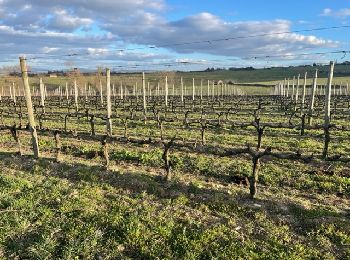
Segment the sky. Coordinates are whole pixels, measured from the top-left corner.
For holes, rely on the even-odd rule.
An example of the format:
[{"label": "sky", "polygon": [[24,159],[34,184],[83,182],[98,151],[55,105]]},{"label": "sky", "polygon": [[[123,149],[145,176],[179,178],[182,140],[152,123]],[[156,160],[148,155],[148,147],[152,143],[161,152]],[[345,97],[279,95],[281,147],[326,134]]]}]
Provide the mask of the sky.
[{"label": "sky", "polygon": [[[316,54],[338,51],[350,51],[350,0],[285,1],[269,0],[247,0],[243,1],[225,0],[203,0],[199,1],[171,0],[103,0],[98,1],[76,0],[0,0],[0,67],[18,64],[18,56],[26,56],[33,71],[66,70],[76,66],[84,70],[94,70],[98,67],[108,67],[115,71],[180,70],[199,70],[211,67],[220,68],[253,66],[258,67],[285,66],[318,63],[326,63],[332,60],[341,61],[350,60],[344,53],[328,54]],[[328,27],[343,27],[338,29],[318,30],[311,30]]]}]

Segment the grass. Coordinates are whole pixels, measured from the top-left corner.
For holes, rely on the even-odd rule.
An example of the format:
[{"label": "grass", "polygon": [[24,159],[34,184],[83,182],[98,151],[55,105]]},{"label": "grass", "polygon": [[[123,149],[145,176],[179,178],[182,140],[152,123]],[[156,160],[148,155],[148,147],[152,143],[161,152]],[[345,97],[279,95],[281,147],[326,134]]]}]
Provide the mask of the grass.
[{"label": "grass", "polygon": [[[233,160],[212,158],[206,156],[174,154],[177,159],[176,178],[167,186],[159,180],[160,152],[156,149],[144,154],[139,147],[133,150],[116,144],[116,151],[111,155],[112,165],[109,171],[100,166],[100,158],[87,159],[70,152],[64,154],[63,163],[55,163],[49,150],[44,153],[43,158],[36,161],[27,155],[20,157],[11,155],[11,145],[0,156],[1,173],[0,178],[0,221],[1,225],[0,242],[0,256],[4,258],[57,259],[129,259],[210,259],[214,258],[229,259],[243,258],[247,259],[338,259],[350,257],[349,243],[350,237],[350,205],[348,199],[335,196],[333,186],[319,187],[324,183],[336,183],[334,178],[309,174],[309,167],[294,163],[293,170],[284,162],[264,163],[261,175],[261,183],[264,187],[256,201],[249,200],[247,188],[235,184],[223,177],[250,172],[250,166],[244,157]],[[68,141],[79,149],[87,151],[97,149],[86,143],[78,143],[72,139]],[[338,181],[350,190],[348,178]]]},{"label": "grass", "polygon": [[[0,258],[5,259],[350,259],[350,173],[348,163],[323,161],[318,158],[309,164],[297,161],[281,160],[266,157],[261,159],[258,190],[258,198],[251,200],[246,185],[237,183],[237,179],[243,180],[252,173],[252,161],[248,156],[214,156],[210,147],[242,147],[249,143],[256,143],[256,131],[253,127],[243,128],[232,127],[228,124],[221,127],[207,128],[205,135],[208,146],[200,152],[189,149],[171,149],[170,156],[175,176],[168,184],[161,179],[164,174],[161,146],[154,144],[133,144],[120,140],[109,144],[110,166],[107,171],[103,165],[103,159],[98,156],[101,146],[98,142],[85,138],[62,137],[62,159],[60,163],[54,161],[54,137],[39,131],[39,142],[42,158],[34,161],[30,148],[30,136],[24,131],[19,132],[24,156],[16,156],[17,147],[9,131],[1,131],[0,140]],[[263,147],[272,147],[273,151],[294,152],[299,151],[305,154],[321,154],[323,146],[322,130],[307,130],[304,136],[300,136],[298,129],[266,129],[262,142]],[[200,132],[197,128],[187,129],[182,126],[183,115],[179,113],[177,122],[165,122],[163,126],[165,140],[175,135],[190,145],[198,145],[200,141]],[[159,129],[155,121],[130,120],[128,132],[130,137],[159,139]],[[349,155],[349,131],[331,130],[330,154]],[[276,104],[272,102],[261,114],[261,122],[286,122],[285,111],[275,110]],[[257,106],[256,102],[241,104],[242,111],[229,119],[239,122],[250,122],[254,119],[251,113]],[[68,122],[68,130],[89,132],[90,126],[87,120],[71,117]],[[64,121],[51,117],[44,120],[43,127],[62,130]],[[333,123],[348,126],[348,115],[339,111],[332,117]],[[121,120],[115,119],[113,123],[113,134],[121,138],[124,129]],[[104,121],[96,119],[96,133],[105,133]],[[4,124],[20,123],[11,116],[4,116]],[[129,111],[116,107],[119,116],[125,117]],[[199,113],[192,113],[190,119],[199,118]],[[346,108],[346,101],[341,101],[338,106]],[[321,114],[314,123],[323,123]],[[91,109],[90,113],[105,113],[98,110]],[[239,106],[233,101],[225,106]],[[217,115],[209,114],[208,119],[215,119]],[[51,112],[64,110],[56,107]]]}]

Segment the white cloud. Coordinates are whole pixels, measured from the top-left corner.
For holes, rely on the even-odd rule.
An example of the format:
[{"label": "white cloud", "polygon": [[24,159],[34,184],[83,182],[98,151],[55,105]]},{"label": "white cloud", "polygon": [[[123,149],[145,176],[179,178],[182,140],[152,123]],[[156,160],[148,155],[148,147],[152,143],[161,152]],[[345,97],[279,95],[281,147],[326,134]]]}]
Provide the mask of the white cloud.
[{"label": "white cloud", "polygon": [[325,16],[341,18],[346,18],[350,16],[350,8],[345,8],[338,10],[333,10],[330,8],[325,8],[321,14],[321,16]]},{"label": "white cloud", "polygon": [[88,51],[89,55],[95,56],[99,56],[104,55],[104,56],[108,54],[109,52],[109,50],[105,48],[88,48]]},{"label": "white cloud", "polygon": [[171,57],[167,55],[166,55],[151,53],[143,53],[131,52],[119,51],[114,54],[115,56],[118,60],[133,61],[146,61],[158,59],[167,59]]},{"label": "white cloud", "polygon": [[46,47],[41,48],[42,53],[49,54],[47,53],[58,52],[56,51],[60,50],[60,48],[56,48],[50,47],[44,46]]},{"label": "white cloud", "polygon": [[21,9],[21,11],[23,11],[31,9],[33,7],[29,4],[25,4]]},{"label": "white cloud", "polygon": [[[163,12],[166,8],[165,0],[103,0],[97,1],[75,0],[31,0],[29,5],[27,0],[0,0],[0,45],[3,49],[0,53],[0,58],[17,57],[19,53],[35,54],[52,53],[87,53],[87,57],[73,57],[86,65],[88,60],[121,61],[131,61],[175,59],[182,55],[195,53],[217,55],[232,57],[240,57],[284,54],[306,49],[334,47],[339,43],[313,36],[307,36],[299,33],[281,34],[275,34],[281,32],[292,31],[292,25],[290,21],[284,20],[228,22],[208,12],[204,12],[172,21],[168,20]],[[160,54],[150,53],[150,49],[146,48],[137,53],[133,52],[116,52],[111,50],[131,48],[142,46],[160,46],[170,50],[171,54]],[[347,14],[347,8],[337,11],[325,8],[324,15]],[[231,38],[232,37],[244,37],[237,40],[215,41],[210,40]],[[261,37],[245,37],[258,34],[274,34]],[[187,42],[201,42],[194,44],[180,44]]]},{"label": "white cloud", "polygon": [[[202,13],[171,22],[166,21],[161,17],[152,16],[152,23],[148,18],[141,13],[132,15],[127,21],[122,23],[116,20],[114,24],[105,25],[105,29],[111,31],[122,39],[129,43],[134,43],[147,45],[166,46],[170,49],[179,53],[204,53],[216,55],[231,56],[264,55],[281,54],[293,51],[297,49],[303,49],[329,47],[334,47],[338,44],[332,41],[310,36],[295,33],[279,34],[277,33],[291,31],[291,22],[284,20],[259,21],[227,22],[209,13]],[[235,40],[231,40],[215,41],[215,39],[224,39],[235,37],[242,37]],[[270,34],[262,37],[248,37],[252,35],[260,35],[262,34]],[[184,44],[188,42],[200,42],[196,44]]]},{"label": "white cloud", "polygon": [[205,65],[210,63],[206,60],[200,60],[188,58],[182,58],[180,59],[176,59],[175,62],[186,64],[187,63],[194,64],[198,64]]},{"label": "white cloud", "polygon": [[325,8],[322,13],[323,16],[327,16],[331,15],[332,11],[333,13],[332,9],[328,8]]},{"label": "white cloud", "polygon": [[60,8],[55,10],[53,14],[53,18],[49,20],[49,25],[47,26],[51,29],[55,29],[61,31],[71,31],[83,26],[88,26],[92,24],[93,20],[89,18],[81,18],[70,14],[65,10]]}]

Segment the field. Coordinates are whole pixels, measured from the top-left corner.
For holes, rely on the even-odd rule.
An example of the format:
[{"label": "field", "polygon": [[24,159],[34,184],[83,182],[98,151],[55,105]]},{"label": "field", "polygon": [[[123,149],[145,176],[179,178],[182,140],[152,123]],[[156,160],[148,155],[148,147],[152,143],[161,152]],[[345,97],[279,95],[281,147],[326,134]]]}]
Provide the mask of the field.
[{"label": "field", "polygon": [[[26,103],[23,96],[17,96],[16,102],[9,96],[3,96],[0,105],[0,159],[0,256],[4,259],[350,259],[350,115],[349,111],[350,97],[346,94],[331,96],[331,125],[326,128],[324,124],[325,95],[321,92],[316,92],[314,112],[310,113],[309,109],[311,96],[308,89],[304,104],[284,95],[268,95],[274,92],[273,87],[237,86],[245,95],[234,94],[231,84],[224,91],[218,86],[208,95],[205,83],[201,99],[197,82],[194,101],[191,94],[192,78],[201,79],[201,74],[180,74],[170,78],[176,86],[177,95],[173,95],[170,87],[167,107],[162,93],[146,97],[147,109],[143,109],[143,96],[131,94],[136,76],[141,89],[142,76],[124,75],[123,82],[130,93],[122,99],[118,94],[112,95],[112,135],[106,135],[107,107],[105,95],[86,94],[80,83],[80,96],[53,94],[59,85],[64,86],[67,80],[71,88],[72,78],[43,78],[49,92],[42,107],[40,96],[32,97],[39,141],[40,159],[33,156],[31,137],[27,127]],[[242,83],[256,82],[274,83],[278,76],[253,76],[248,80],[238,81]],[[182,102],[178,83],[181,76],[185,77],[185,84],[189,91]],[[229,76],[204,74],[203,80],[229,80]],[[81,77],[77,81],[95,84],[94,77]],[[157,82],[164,75],[148,75],[151,83]],[[348,78],[335,77],[334,84],[346,83]],[[39,78],[30,78],[31,87],[38,87]],[[118,86],[121,76],[112,76],[111,81]],[[330,137],[326,154],[324,148],[328,129]],[[326,76],[321,74],[320,85],[326,84]]]}]

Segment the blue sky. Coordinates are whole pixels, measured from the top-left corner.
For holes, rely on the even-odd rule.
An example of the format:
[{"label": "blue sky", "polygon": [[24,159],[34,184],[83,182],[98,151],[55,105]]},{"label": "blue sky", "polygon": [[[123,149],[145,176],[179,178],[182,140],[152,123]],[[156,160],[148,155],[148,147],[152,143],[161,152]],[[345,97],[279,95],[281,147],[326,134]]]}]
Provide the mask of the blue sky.
[{"label": "blue sky", "polygon": [[[286,1],[270,0],[266,1],[258,0],[234,1],[227,0],[217,1],[207,0],[197,1],[192,1],[172,0],[167,2],[173,7],[169,15],[169,19],[178,19],[201,12],[209,12],[222,18],[227,21],[240,21],[286,19],[293,22],[293,30],[333,26],[344,24],[350,24],[350,16],[326,16],[322,15],[324,9],[329,8],[334,10],[338,10],[350,8],[350,0],[337,0],[297,1]],[[322,37],[330,37],[333,39],[348,41],[350,40],[346,34],[350,34],[350,30],[348,33],[340,33],[337,31],[328,31],[319,33],[315,32],[312,34]]]},{"label": "blue sky", "polygon": [[289,19],[294,21],[303,20],[313,20],[319,16],[325,8],[331,8],[335,10],[346,8],[350,5],[350,1],[346,0],[337,0],[297,1],[289,1],[269,0],[265,1],[259,0],[233,1],[227,0],[215,1],[209,0],[193,1],[169,0],[168,2],[173,12],[171,18],[178,19],[182,17],[201,12],[210,12],[227,20],[235,21],[236,20],[258,20],[281,19]]},{"label": "blue sky", "polygon": [[[96,1],[74,0],[34,0],[30,1],[20,0],[0,0],[0,66],[10,65],[17,62],[18,56],[23,55],[31,59],[30,63],[35,70],[58,69],[67,69],[73,66],[91,70],[99,66],[106,66],[117,69],[130,70],[160,70],[167,69],[182,70],[203,69],[207,67],[231,67],[252,66],[256,67],[293,65],[297,64],[324,63],[332,59],[341,60],[343,54],[327,55],[311,55],[316,52],[326,52],[338,50],[350,50],[350,28],[276,35],[275,33],[323,27],[350,25],[350,0],[284,1],[271,0],[267,1],[215,1],[209,0],[195,1],[173,0],[104,0]],[[268,36],[218,42],[210,42],[210,40],[231,37],[256,35],[265,33]],[[198,41],[202,43],[183,45],[175,45],[178,43]],[[147,48],[151,46],[162,46],[168,45],[162,48]],[[272,55],[279,55],[279,58],[265,58]],[[311,53],[307,56],[297,56],[301,53]],[[77,54],[72,57],[66,54]]]}]

